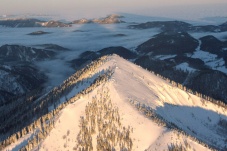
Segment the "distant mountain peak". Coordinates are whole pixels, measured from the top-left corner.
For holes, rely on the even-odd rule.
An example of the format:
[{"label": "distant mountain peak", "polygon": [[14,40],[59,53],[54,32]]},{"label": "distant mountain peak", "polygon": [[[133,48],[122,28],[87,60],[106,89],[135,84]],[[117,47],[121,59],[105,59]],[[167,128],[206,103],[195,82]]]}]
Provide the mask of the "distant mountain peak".
[{"label": "distant mountain peak", "polygon": [[123,23],[125,22],[120,19],[124,17],[116,14],[110,14],[112,15],[108,15],[108,16],[103,18],[89,19],[83,19],[85,18],[78,20],[76,20],[71,23],[76,24],[83,24],[90,23],[105,24],[114,24],[119,23]]},{"label": "distant mountain peak", "polygon": [[0,25],[7,27],[15,27],[13,28],[20,27],[71,27],[71,25],[69,24],[58,21],[50,20],[52,21],[42,21],[37,19],[29,18],[17,18],[15,19],[4,19],[0,20]]}]

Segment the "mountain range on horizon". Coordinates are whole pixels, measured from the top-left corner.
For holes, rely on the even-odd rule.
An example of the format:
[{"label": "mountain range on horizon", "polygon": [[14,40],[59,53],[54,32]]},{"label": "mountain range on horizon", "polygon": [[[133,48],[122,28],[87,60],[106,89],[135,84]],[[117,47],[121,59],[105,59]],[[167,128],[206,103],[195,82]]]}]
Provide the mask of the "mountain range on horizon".
[{"label": "mountain range on horizon", "polygon": [[226,36],[227,28],[226,20],[219,24],[205,24],[200,25],[178,20],[147,20],[146,16],[143,22],[134,22],[132,16],[124,16],[114,14],[103,18],[74,20],[69,22],[50,20],[45,21],[37,19],[0,19],[0,33],[4,36],[0,43],[0,150],[8,151],[47,150],[111,150],[138,151],[142,150],[151,151],[157,150],[164,151],[183,150],[187,151],[226,150],[227,118],[227,40]]}]

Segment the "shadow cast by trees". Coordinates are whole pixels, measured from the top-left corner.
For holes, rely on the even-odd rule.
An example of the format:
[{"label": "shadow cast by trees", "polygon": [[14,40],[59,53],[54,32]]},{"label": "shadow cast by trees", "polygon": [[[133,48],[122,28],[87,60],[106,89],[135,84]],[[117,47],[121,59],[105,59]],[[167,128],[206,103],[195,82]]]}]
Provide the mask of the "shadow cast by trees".
[{"label": "shadow cast by trees", "polygon": [[213,104],[217,108],[214,108],[218,111],[207,110],[206,107],[208,101],[204,100],[203,108],[198,106],[187,106],[175,105],[166,103],[165,102],[163,106],[159,106],[154,109],[151,107],[141,103],[136,100],[129,100],[132,105],[150,119],[159,125],[166,127],[170,129],[175,130],[188,137],[192,140],[208,148],[212,149],[223,150],[223,151],[227,149],[227,141],[226,137],[227,133],[227,116],[219,113],[219,112],[223,111],[225,113],[226,108]]},{"label": "shadow cast by trees", "polygon": [[226,145],[227,141],[226,137],[227,133],[227,116],[219,113],[218,111],[214,112],[215,111],[205,109],[205,106],[204,108],[196,106],[186,106],[174,105],[166,103],[165,102],[164,106],[157,107],[155,112],[159,115],[167,122],[174,127],[181,130],[182,131],[191,136],[194,137],[213,148],[220,150],[224,150],[227,146]]}]

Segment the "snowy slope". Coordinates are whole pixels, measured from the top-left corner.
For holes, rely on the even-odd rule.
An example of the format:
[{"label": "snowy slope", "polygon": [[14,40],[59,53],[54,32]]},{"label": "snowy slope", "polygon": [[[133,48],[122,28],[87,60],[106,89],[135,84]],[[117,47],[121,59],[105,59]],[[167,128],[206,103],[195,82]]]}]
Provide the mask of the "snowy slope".
[{"label": "snowy slope", "polygon": [[223,58],[218,57],[218,55],[214,54],[201,50],[201,42],[199,39],[199,45],[194,53],[190,56],[188,57],[194,58],[198,58],[205,62],[204,63],[212,69],[214,70],[218,70],[222,72],[227,74],[227,69],[225,65],[225,60],[224,62]]},{"label": "snowy slope", "polygon": [[[59,115],[55,117],[55,126],[45,140],[42,141],[36,149],[43,150],[76,150],[77,138],[80,129],[79,124],[79,120],[81,116],[85,116],[85,109],[88,103],[91,102],[93,97],[98,96],[103,86],[109,90],[109,94],[114,106],[118,107],[122,125],[126,127],[130,126],[134,129],[131,135],[133,142],[132,150],[139,151],[147,149],[148,150],[166,150],[173,144],[181,144],[189,150],[194,150],[204,151],[209,149],[200,144],[195,138],[215,148],[224,150],[226,135],[224,135],[227,131],[223,124],[220,124],[220,118],[223,121],[227,121],[227,113],[225,108],[213,104],[198,97],[173,86],[168,82],[136,65],[121,58],[118,56],[114,55],[108,57],[107,61],[90,73],[90,77],[96,77],[98,73],[107,69],[113,69],[113,74],[109,80],[92,91],[79,99],[74,103],[70,104],[61,111]],[[159,122],[150,116],[145,116],[140,108],[148,108],[156,114],[165,124]],[[76,94],[78,90],[75,88],[62,98],[69,98]],[[12,146],[19,146],[18,142],[4,149],[17,150]],[[164,125],[172,125],[176,129],[175,130]],[[186,134],[182,133],[181,128]]]}]

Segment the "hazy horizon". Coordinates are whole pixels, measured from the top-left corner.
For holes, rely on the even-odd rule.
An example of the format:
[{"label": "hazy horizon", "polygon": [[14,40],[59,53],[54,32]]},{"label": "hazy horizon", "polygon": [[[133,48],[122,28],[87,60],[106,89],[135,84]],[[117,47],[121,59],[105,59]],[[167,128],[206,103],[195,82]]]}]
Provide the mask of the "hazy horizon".
[{"label": "hazy horizon", "polygon": [[41,0],[32,0],[34,1],[26,0],[10,1],[0,0],[0,15],[17,15],[26,14],[47,15],[51,15],[69,19],[75,18],[90,17],[98,17],[113,13],[131,13],[140,15],[155,16],[173,18],[187,18],[189,19],[195,17],[199,18],[206,17],[212,17],[219,16],[226,17],[227,11],[227,0],[215,0],[217,1],[209,0],[200,0],[199,2],[196,0],[187,1],[185,0],[172,0],[174,1],[161,0],[157,1],[153,0],[143,0],[139,1],[131,0],[126,0],[122,1],[118,0],[113,1],[101,0],[92,1],[86,0],[81,1],[75,0],[69,0],[61,1],[51,0],[47,1]]}]

